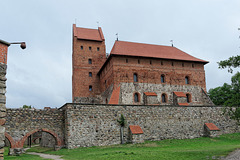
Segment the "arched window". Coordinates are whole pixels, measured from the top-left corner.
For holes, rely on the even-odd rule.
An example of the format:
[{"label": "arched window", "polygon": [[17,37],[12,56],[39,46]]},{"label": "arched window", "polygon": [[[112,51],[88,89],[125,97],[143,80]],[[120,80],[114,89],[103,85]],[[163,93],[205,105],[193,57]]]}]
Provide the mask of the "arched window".
[{"label": "arched window", "polygon": [[166,94],[162,94],[162,103],[166,103],[167,102],[167,98]]},{"label": "arched window", "polygon": [[165,75],[162,74],[161,77],[161,83],[165,83]]},{"label": "arched window", "polygon": [[185,78],[185,84],[189,84],[189,77],[187,75]]},{"label": "arched window", "polygon": [[134,77],[134,82],[138,82],[138,75],[135,73],[134,72],[133,79]]},{"label": "arched window", "polygon": [[134,100],[135,104],[137,102],[139,102],[139,95],[140,94],[136,93],[134,95]]},{"label": "arched window", "polygon": [[191,95],[190,94],[186,94],[187,99],[187,103],[190,103],[191,101]]}]

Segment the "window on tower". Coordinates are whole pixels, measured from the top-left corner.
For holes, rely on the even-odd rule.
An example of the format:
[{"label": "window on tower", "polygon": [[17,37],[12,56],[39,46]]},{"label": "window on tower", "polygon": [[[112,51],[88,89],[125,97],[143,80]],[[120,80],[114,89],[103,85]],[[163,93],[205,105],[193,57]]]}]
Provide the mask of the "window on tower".
[{"label": "window on tower", "polygon": [[81,50],[83,50],[83,46],[81,46]]},{"label": "window on tower", "polygon": [[101,48],[97,47],[97,51],[100,51],[100,49]]},{"label": "window on tower", "polygon": [[89,87],[89,91],[93,91],[93,89],[91,85]]},{"label": "window on tower", "polygon": [[92,77],[92,72],[89,72],[89,77]]},{"label": "window on tower", "polygon": [[88,59],[88,64],[92,64],[92,59]]},{"label": "window on tower", "polygon": [[89,47],[90,52],[92,48],[93,47]]}]

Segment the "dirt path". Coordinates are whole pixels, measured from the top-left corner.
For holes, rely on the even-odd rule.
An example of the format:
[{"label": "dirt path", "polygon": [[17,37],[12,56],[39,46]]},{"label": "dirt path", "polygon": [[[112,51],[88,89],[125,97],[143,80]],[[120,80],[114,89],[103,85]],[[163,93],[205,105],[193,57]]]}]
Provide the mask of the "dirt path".
[{"label": "dirt path", "polygon": [[240,149],[236,150],[228,155],[224,160],[240,160]]},{"label": "dirt path", "polygon": [[38,155],[43,158],[57,160],[65,160],[60,157],[62,156],[54,155],[46,154],[42,153],[30,152],[25,153],[27,154]]}]

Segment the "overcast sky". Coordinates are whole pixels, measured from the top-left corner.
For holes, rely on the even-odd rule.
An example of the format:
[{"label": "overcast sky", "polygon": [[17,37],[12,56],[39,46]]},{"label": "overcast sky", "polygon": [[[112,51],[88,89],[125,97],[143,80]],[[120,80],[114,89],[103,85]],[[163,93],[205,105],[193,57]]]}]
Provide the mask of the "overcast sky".
[{"label": "overcast sky", "polygon": [[[97,21],[102,28],[106,41],[107,54],[109,53],[116,39],[116,33],[119,33],[119,40],[164,45],[171,45],[170,40],[174,40],[174,46],[198,58],[211,62],[205,66],[207,90],[231,82],[231,74],[224,70],[219,70],[216,62],[229,58],[234,55],[239,55],[240,51],[240,41],[238,28],[240,28],[240,0],[197,0],[199,1],[188,0],[86,0],[1,0],[1,7],[0,34],[0,39],[10,42],[21,41],[26,41],[28,49],[22,50],[16,45],[10,45],[8,53],[7,86],[7,107],[12,108],[21,107],[25,104],[34,106],[35,108],[54,107],[60,107],[66,103],[71,101],[71,86],[72,70],[71,66],[72,50],[72,24],[76,22],[78,27],[93,28],[98,28]],[[235,72],[240,69],[234,69]]]}]

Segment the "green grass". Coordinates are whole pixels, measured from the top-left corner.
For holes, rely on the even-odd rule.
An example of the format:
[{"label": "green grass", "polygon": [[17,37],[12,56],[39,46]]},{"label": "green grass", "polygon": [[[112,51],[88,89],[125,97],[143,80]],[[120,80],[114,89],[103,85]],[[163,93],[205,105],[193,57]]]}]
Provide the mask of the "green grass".
[{"label": "green grass", "polygon": [[111,160],[128,159],[146,159],[175,160],[192,160],[215,159],[225,156],[236,149],[240,147],[240,133],[236,133],[234,134],[229,134],[223,135],[217,138],[203,138],[205,137],[194,139],[176,140],[172,139],[172,140],[153,141],[148,141],[142,144],[131,144],[117,145],[101,147],[94,147],[71,149],[62,149],[58,151],[43,151],[45,150],[40,148],[36,149],[31,149],[50,154],[62,155],[65,160],[91,159],[107,159]]},{"label": "green grass", "polygon": [[4,147],[4,159],[7,160],[46,160],[48,159],[44,159],[36,155],[21,154],[20,156],[8,156],[9,148],[8,147]]}]

